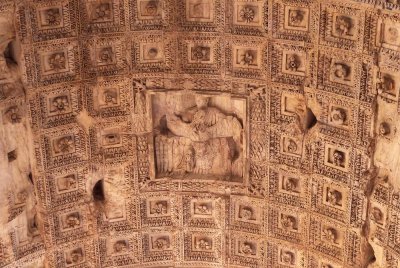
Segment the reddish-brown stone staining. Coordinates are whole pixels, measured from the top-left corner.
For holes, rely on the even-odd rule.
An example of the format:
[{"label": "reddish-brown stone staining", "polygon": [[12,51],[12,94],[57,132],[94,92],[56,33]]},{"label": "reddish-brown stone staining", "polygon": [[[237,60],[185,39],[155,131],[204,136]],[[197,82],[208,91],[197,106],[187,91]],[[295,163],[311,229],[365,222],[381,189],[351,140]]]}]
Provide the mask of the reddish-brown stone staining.
[{"label": "reddish-brown stone staining", "polygon": [[[398,122],[400,22],[398,1],[329,1],[310,0],[237,1],[187,0],[175,2],[168,0],[107,0],[82,2],[77,0],[25,0],[17,2],[6,0],[0,3],[0,123],[0,169],[2,176],[0,209],[0,267],[130,267],[183,266],[232,267],[301,267],[305,268],[372,267],[398,267],[400,263],[399,241],[400,183]],[[16,38],[21,43],[21,51],[15,43]],[[102,198],[94,198],[100,190]]]}]

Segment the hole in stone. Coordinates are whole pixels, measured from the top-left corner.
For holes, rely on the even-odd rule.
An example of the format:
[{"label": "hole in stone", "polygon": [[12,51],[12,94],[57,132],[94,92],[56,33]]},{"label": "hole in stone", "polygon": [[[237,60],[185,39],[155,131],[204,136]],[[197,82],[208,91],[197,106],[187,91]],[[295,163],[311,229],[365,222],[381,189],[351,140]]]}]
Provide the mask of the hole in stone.
[{"label": "hole in stone", "polygon": [[18,65],[18,61],[17,56],[19,52],[20,54],[20,47],[19,43],[15,40],[13,40],[8,43],[7,47],[4,52],[4,56],[7,60],[7,62],[11,62]]},{"label": "hole in stone", "polygon": [[[364,248],[363,262],[363,266],[361,267],[368,267],[372,264],[375,263],[376,259],[375,253],[373,248],[369,242],[367,241],[365,241]],[[363,231],[365,232],[365,226],[362,228],[364,228]],[[363,234],[365,235],[365,233]]]},{"label": "hole in stone", "polygon": [[306,112],[305,125],[306,129],[308,130],[315,126],[317,122],[317,118],[316,117],[310,108],[307,108]]},{"label": "hole in stone", "polygon": [[95,201],[104,201],[105,199],[104,193],[103,180],[99,180],[94,186],[92,191],[93,197]]},{"label": "hole in stone", "polygon": [[39,228],[38,217],[37,212],[32,218],[28,219],[28,231],[31,235],[36,236],[34,235],[38,234]]},{"label": "hole in stone", "polygon": [[32,184],[33,185],[34,184],[33,177],[32,173],[31,172],[28,174],[28,178],[29,180]]},{"label": "hole in stone", "polygon": [[8,161],[11,162],[17,159],[17,154],[16,150],[14,150],[10,151],[7,155],[8,157]]},{"label": "hole in stone", "polygon": [[375,263],[376,259],[375,255],[374,257],[373,255],[370,259],[370,263],[373,264],[371,263]]}]

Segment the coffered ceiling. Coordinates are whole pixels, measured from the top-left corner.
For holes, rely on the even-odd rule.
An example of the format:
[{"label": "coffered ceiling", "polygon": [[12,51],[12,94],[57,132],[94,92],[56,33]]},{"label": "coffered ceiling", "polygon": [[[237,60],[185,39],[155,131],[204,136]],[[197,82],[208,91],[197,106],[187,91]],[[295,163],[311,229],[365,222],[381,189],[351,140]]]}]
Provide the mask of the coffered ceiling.
[{"label": "coffered ceiling", "polygon": [[3,0],[0,4],[0,129],[0,267],[192,267],[345,268],[349,267],[400,268],[400,140],[399,136],[400,34],[400,2],[396,0],[332,1],[314,0],[16,0]]}]

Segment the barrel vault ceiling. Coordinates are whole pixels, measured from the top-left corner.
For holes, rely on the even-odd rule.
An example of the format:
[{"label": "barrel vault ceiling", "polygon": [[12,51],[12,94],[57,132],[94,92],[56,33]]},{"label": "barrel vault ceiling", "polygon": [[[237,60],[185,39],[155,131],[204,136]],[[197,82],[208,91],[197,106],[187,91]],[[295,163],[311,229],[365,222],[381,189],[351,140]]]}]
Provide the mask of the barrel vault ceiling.
[{"label": "barrel vault ceiling", "polygon": [[400,268],[400,139],[399,135],[400,43],[400,0],[395,0],[122,0],[0,0],[0,267],[61,267],[182,267],[350,268]]}]

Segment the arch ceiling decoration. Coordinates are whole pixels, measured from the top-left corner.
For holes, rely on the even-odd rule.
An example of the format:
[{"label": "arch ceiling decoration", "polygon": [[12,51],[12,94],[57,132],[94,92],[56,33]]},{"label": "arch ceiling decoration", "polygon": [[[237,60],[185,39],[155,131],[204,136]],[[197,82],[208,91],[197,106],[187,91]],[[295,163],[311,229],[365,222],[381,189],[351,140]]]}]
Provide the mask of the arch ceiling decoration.
[{"label": "arch ceiling decoration", "polygon": [[399,136],[400,34],[400,2],[396,0],[332,1],[310,0],[22,0],[0,2],[0,96],[1,124],[0,267],[277,267],[329,268],[362,267],[400,268],[400,140]]}]

